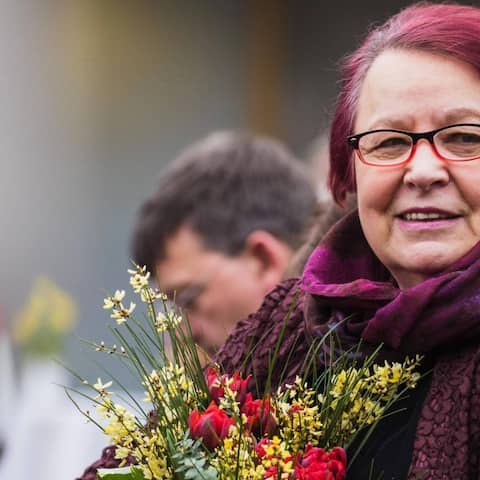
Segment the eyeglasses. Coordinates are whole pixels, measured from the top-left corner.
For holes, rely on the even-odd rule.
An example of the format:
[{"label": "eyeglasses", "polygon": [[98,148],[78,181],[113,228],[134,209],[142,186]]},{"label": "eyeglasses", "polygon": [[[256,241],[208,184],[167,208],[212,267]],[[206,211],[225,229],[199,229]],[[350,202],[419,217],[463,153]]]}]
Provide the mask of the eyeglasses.
[{"label": "eyeglasses", "polygon": [[176,305],[184,310],[191,310],[195,307],[195,303],[202,293],[207,289],[208,283],[204,283],[200,284],[190,285],[183,289],[176,295],[175,300]]},{"label": "eyeglasses", "polygon": [[378,166],[398,166],[407,164],[412,158],[415,152],[417,144],[420,139],[426,139],[431,145],[436,155],[443,160],[453,162],[463,162],[480,158],[480,124],[465,123],[451,125],[427,132],[417,133],[392,129],[382,129],[369,131],[347,137],[348,144],[356,150],[360,160],[367,165]]}]

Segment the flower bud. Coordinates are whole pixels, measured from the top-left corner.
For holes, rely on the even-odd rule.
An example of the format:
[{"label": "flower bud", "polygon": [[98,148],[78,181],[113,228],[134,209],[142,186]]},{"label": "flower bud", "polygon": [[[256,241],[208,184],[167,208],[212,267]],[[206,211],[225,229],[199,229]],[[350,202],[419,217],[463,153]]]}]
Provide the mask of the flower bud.
[{"label": "flower bud", "polygon": [[217,405],[220,403],[220,398],[224,397],[225,387],[228,381],[229,389],[236,392],[236,401],[242,406],[247,394],[248,385],[250,381],[250,375],[244,380],[237,371],[232,376],[224,375],[220,375],[216,369],[210,367],[207,371],[207,383],[211,398]]},{"label": "flower bud", "polygon": [[251,393],[247,393],[244,403],[241,410],[247,417],[247,423],[251,432],[258,437],[266,435],[270,437],[275,433],[277,426],[276,420],[272,413],[272,409],[268,396],[267,398],[254,400]]},{"label": "flower bud", "polygon": [[190,435],[194,439],[201,438],[205,446],[208,450],[214,450],[227,435],[230,427],[234,424],[234,420],[230,417],[212,401],[209,406],[204,412],[200,413],[195,408],[190,415],[189,420]]}]

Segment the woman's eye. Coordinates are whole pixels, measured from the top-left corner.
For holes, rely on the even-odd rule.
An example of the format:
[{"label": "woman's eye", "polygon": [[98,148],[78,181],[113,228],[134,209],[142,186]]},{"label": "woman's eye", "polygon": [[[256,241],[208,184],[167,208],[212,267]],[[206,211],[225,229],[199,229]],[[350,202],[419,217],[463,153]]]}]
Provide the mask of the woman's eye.
[{"label": "woman's eye", "polygon": [[372,141],[364,142],[362,149],[363,155],[371,155],[382,156],[388,155],[389,157],[394,156],[402,155],[410,148],[411,144],[408,138],[406,138],[399,136],[390,137],[372,138]]},{"label": "woman's eye", "polygon": [[391,137],[386,139],[385,139],[378,143],[374,148],[376,149],[401,147],[405,146],[409,146],[409,142],[406,138],[400,137]]},{"label": "woman's eye", "polygon": [[448,135],[443,141],[445,143],[470,144],[480,144],[480,135],[472,133],[467,133],[457,132]]}]

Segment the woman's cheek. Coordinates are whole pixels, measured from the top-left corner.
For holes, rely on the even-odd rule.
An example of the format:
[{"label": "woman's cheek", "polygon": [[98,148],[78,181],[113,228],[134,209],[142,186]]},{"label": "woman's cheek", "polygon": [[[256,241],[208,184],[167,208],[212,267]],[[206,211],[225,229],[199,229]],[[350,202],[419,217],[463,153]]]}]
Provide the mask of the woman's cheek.
[{"label": "woman's cheek", "polygon": [[355,165],[357,193],[357,197],[359,209],[363,209],[366,214],[367,209],[380,213],[386,213],[402,190],[402,181],[404,169],[400,167],[394,168],[376,167],[363,164],[357,159]]}]

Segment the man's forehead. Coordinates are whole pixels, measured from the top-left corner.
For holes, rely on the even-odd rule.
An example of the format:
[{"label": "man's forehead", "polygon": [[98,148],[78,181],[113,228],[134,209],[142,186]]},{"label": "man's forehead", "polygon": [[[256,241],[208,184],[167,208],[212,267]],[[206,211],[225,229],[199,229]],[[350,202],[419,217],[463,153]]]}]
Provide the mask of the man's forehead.
[{"label": "man's forehead", "polygon": [[225,255],[214,250],[210,250],[205,248],[201,239],[198,235],[187,226],[180,228],[180,229],[167,240],[165,251],[163,258],[157,262],[155,269],[155,275],[157,283],[160,289],[166,293],[175,291],[177,292],[188,287],[205,282],[212,272],[216,270],[221,262],[226,259]]},{"label": "man's forehead", "polygon": [[196,262],[187,261],[170,261],[167,259],[157,263],[155,274],[155,282],[160,290],[170,296],[177,294],[187,289],[201,285],[208,281],[208,279],[218,263],[213,261],[202,261],[198,258]]},{"label": "man's forehead", "polygon": [[162,265],[163,262],[159,262],[156,267],[156,271],[155,280],[159,289],[170,297],[195,283],[195,279],[194,270],[177,267],[174,265]]}]

